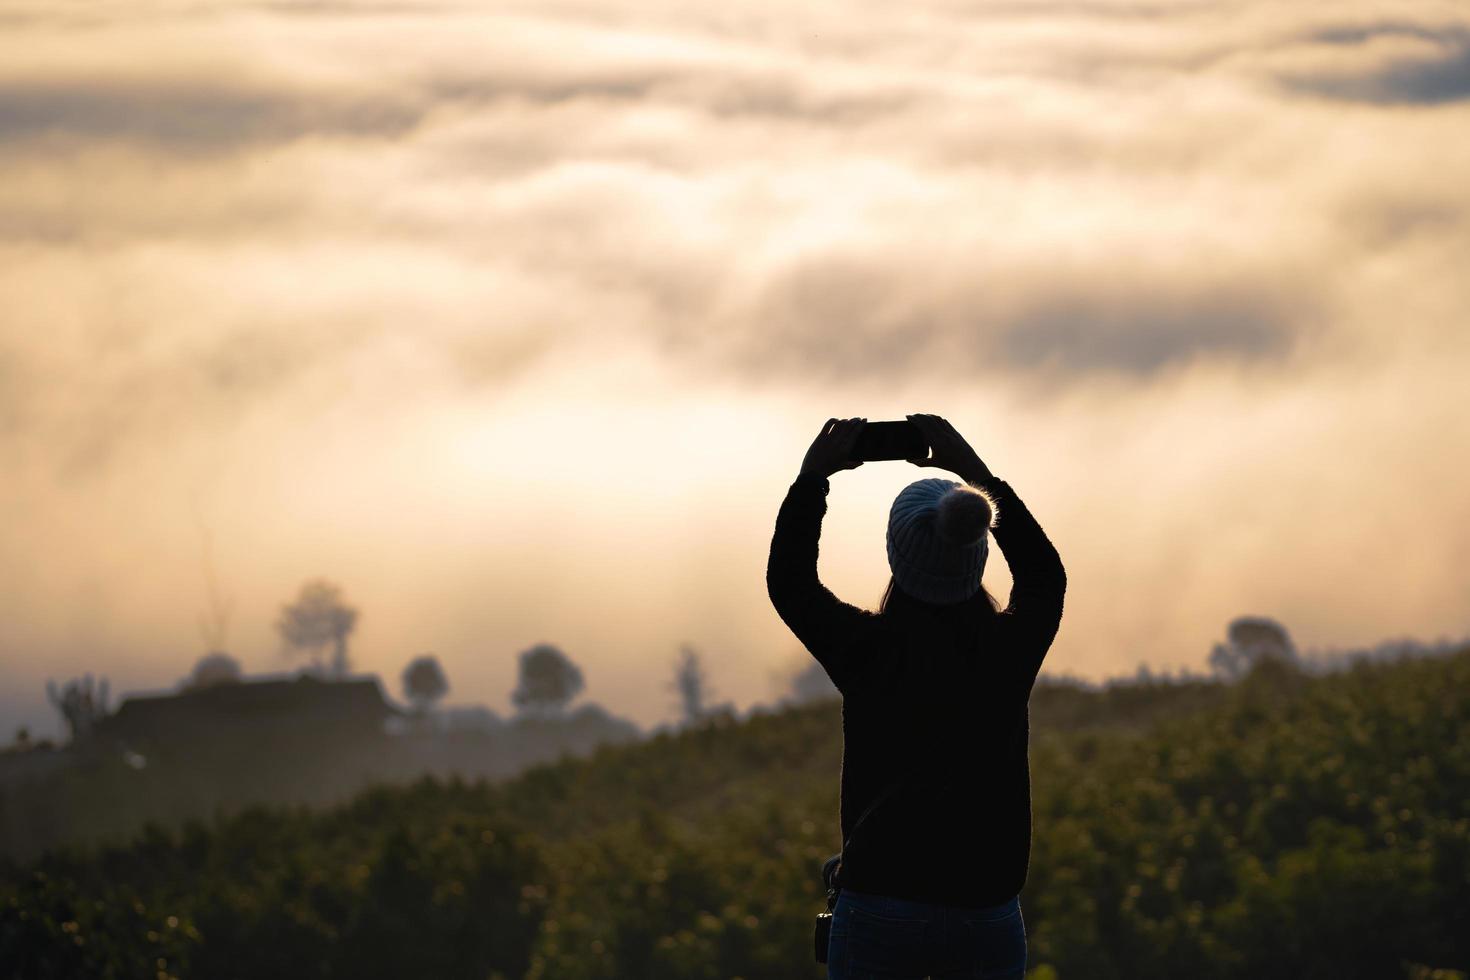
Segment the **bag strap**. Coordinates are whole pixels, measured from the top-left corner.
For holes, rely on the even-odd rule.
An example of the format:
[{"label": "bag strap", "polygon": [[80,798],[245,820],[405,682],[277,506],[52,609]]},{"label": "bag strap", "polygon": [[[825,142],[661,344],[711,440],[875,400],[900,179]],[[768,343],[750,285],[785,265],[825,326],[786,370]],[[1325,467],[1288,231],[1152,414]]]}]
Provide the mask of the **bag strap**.
[{"label": "bag strap", "polygon": [[833,910],[841,886],[838,880],[844,858],[859,830],[870,815],[883,803],[894,796],[899,788],[909,781],[907,777],[892,783],[874,800],[866,808],[859,816],[843,845],[841,851],[837,856],[837,866],[833,871],[827,894],[829,912]]},{"label": "bag strap", "polygon": [[[911,783],[920,785],[920,778],[935,771],[931,768],[925,768],[910,773],[889,785],[859,816],[843,845],[842,851],[838,854],[838,864],[833,874],[833,884],[828,893],[829,908],[835,904],[836,892],[842,887],[837,878],[840,874],[843,860],[859,830],[869,816],[885,802],[894,797],[899,789]],[[934,796],[935,800],[946,796],[956,785],[958,778],[953,776],[941,781]]]},{"label": "bag strap", "polygon": [[853,839],[864,822],[879,806],[893,796],[896,792],[907,780],[901,779],[891,784],[873,801],[868,805],[858,818],[843,845],[841,854],[845,854],[849,848]]}]

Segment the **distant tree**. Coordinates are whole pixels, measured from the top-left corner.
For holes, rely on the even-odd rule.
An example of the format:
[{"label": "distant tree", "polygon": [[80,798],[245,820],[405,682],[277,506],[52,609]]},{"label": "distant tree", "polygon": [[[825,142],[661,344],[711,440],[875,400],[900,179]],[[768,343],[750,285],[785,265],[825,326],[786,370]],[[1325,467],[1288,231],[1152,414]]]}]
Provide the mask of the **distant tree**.
[{"label": "distant tree", "polygon": [[402,676],[402,685],[405,698],[413,704],[420,715],[426,715],[434,702],[443,697],[449,690],[448,682],[437,658],[431,654],[424,654],[411,661],[404,670]]},{"label": "distant tree", "polygon": [[243,676],[243,670],[239,662],[227,653],[216,650],[201,657],[192,670],[190,675],[182,682],[181,687],[186,690],[197,690],[223,684],[239,683]]},{"label": "distant tree", "polygon": [[344,678],[350,670],[347,641],[357,622],[358,611],[344,601],[340,587],[324,579],[315,579],[304,584],[296,600],[283,606],[275,625],[287,651],[308,656],[313,670],[322,671],[322,653],[329,645],[332,649],[330,675]]},{"label": "distant tree", "polygon": [[54,681],[47,681],[48,699],[61,715],[73,742],[85,739],[92,731],[96,723],[106,717],[109,692],[108,681],[104,678],[97,682],[89,672],[83,678],[70,680],[59,689]]},{"label": "distant tree", "polygon": [[539,644],[519,654],[519,684],[512,696],[513,703],[522,710],[545,715],[558,713],[585,687],[582,672],[561,650],[551,644]]},{"label": "distant tree", "polygon": [[1227,629],[1227,643],[1215,645],[1209,657],[1209,666],[1216,675],[1227,681],[1237,680],[1249,673],[1258,664],[1266,660],[1274,660],[1290,665],[1298,665],[1298,655],[1286,629],[1274,620],[1266,617],[1245,616],[1232,620]]},{"label": "distant tree", "polygon": [[15,746],[19,749],[29,749],[31,742],[30,732],[27,726],[22,725],[17,728],[14,741]]},{"label": "distant tree", "polygon": [[807,666],[792,677],[790,688],[790,699],[798,703],[805,703],[839,698],[840,694],[821,665],[813,659]]},{"label": "distant tree", "polygon": [[672,687],[678,696],[682,716],[686,723],[693,724],[702,719],[707,713],[707,702],[710,695],[708,678],[697,652],[691,645],[682,645],[676,665]]}]

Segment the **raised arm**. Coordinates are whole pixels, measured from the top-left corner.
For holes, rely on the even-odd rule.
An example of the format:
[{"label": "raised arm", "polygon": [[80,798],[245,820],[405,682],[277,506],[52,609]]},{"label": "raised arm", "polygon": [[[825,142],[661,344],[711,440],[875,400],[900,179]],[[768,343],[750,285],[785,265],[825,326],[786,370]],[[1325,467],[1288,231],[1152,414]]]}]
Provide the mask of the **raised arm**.
[{"label": "raised arm", "polygon": [[1057,551],[1033,516],[1008,483],[991,475],[971,483],[989,496],[997,508],[992,533],[1011,571],[1013,584],[1005,613],[1023,623],[1029,638],[1039,646],[1038,658],[1044,655],[1059,627],[1066,585],[1065,571]]},{"label": "raised arm", "polygon": [[856,638],[869,624],[873,614],[840,601],[820,582],[817,571],[818,545],[831,473],[860,465],[846,458],[864,419],[840,420],[829,420],[804,460],[802,471],[790,487],[778,513],[768,561],[766,578],[769,596],[780,617],[821,664],[841,692],[861,669]]},{"label": "raised arm", "polygon": [[1012,573],[1013,584],[1005,614],[1013,625],[1013,636],[1021,647],[1021,653],[1030,658],[1033,677],[1059,629],[1066,586],[1065,571],[1056,550],[1031,513],[1009,485],[992,474],[990,470],[948,421],[934,415],[912,415],[908,416],[924,433],[933,453],[925,460],[910,460],[917,465],[942,467],[955,473],[971,485],[985,492],[995,504],[996,512],[992,533]]}]

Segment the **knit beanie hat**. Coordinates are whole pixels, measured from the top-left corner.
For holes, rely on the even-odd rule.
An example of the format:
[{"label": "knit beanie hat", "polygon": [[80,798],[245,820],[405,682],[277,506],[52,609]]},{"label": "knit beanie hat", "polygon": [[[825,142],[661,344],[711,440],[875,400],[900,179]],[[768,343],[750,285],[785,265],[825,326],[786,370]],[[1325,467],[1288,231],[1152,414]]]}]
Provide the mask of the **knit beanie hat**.
[{"label": "knit beanie hat", "polygon": [[887,532],[888,561],[897,586],[908,595],[930,604],[945,605],[964,601],[978,592],[988,551],[987,533],[992,519],[991,503],[982,493],[969,485],[938,478],[917,480],[899,493],[891,508]]}]

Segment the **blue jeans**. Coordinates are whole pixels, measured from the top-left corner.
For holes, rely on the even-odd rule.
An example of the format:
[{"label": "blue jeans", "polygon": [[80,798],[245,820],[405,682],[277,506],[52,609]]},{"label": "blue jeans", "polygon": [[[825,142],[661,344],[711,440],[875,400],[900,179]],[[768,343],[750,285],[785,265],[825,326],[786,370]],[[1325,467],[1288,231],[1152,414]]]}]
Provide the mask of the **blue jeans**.
[{"label": "blue jeans", "polygon": [[1018,897],[995,907],[969,908],[929,904],[843,889],[834,908],[828,954],[828,980],[919,980],[926,977],[943,980],[1022,980],[1026,961],[1026,936]]}]

